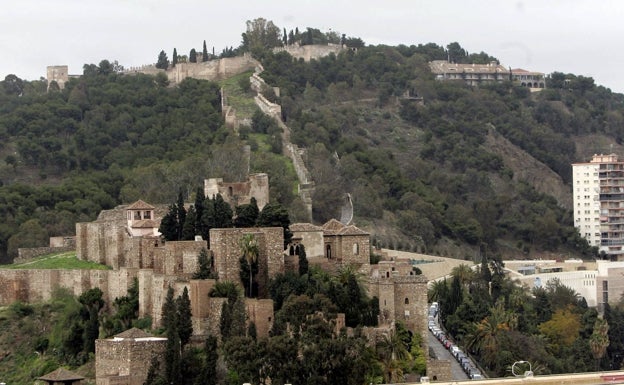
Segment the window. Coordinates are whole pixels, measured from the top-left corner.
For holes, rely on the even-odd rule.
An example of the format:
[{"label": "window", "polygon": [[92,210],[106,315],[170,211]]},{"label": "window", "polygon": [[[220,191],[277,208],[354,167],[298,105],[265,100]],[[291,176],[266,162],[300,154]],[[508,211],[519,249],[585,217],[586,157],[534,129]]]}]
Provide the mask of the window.
[{"label": "window", "polygon": [[144,214],[144,219],[151,219],[151,211],[145,211]]},{"label": "window", "polygon": [[353,253],[354,255],[358,255],[359,253],[359,245],[358,243],[354,243],[353,246]]},{"label": "window", "polygon": [[404,302],[407,306],[409,303],[409,298],[406,297]]},{"label": "window", "polygon": [[136,220],[140,220],[141,218],[141,216],[140,211],[134,211],[134,219]]}]

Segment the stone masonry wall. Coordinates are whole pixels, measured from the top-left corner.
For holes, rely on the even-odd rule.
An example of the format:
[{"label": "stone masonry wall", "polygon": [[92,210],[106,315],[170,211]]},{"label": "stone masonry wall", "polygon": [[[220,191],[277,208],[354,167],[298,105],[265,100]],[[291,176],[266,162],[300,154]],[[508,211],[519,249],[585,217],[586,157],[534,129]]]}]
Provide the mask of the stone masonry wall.
[{"label": "stone masonry wall", "polygon": [[274,52],[278,52],[285,51],[295,58],[299,59],[300,58],[304,59],[304,61],[309,61],[313,59],[318,59],[329,55],[332,53],[337,54],[344,50],[343,46],[338,44],[330,44],[326,45],[305,45],[301,46],[297,45],[290,45],[283,47],[274,48]]},{"label": "stone masonry wall", "polygon": [[254,70],[259,63],[248,54],[241,56],[195,63],[178,63],[174,68],[169,68],[166,72],[168,79],[172,85],[178,84],[188,77],[197,79],[212,80],[219,80],[248,71]]},{"label": "stone masonry wall", "polygon": [[[96,385],[103,385],[120,384],[135,385],[141,385],[146,379],[150,363],[153,357],[164,357],[164,353],[166,348],[166,338],[152,339],[128,339],[120,340],[108,339],[95,341],[96,358]],[[161,367],[165,363],[161,361]]]},{"label": "stone masonry wall", "polygon": [[427,360],[427,375],[430,381],[452,381],[451,362],[448,360]]},{"label": "stone masonry wall", "polygon": [[18,257],[13,260],[13,263],[23,263],[33,259],[37,257],[49,254],[56,253],[66,252],[75,250],[75,247],[67,246],[69,247],[48,247],[26,248],[18,248]]},{"label": "stone masonry wall", "polygon": [[246,311],[249,322],[253,322],[256,328],[257,336],[261,338],[265,338],[269,337],[269,332],[273,326],[274,316],[274,305],[272,300],[268,299],[256,299],[246,298]]},{"label": "stone masonry wall", "polygon": [[263,277],[268,280],[283,271],[283,230],[280,226],[270,228],[244,228],[210,229],[210,249],[214,256],[215,266],[217,272],[220,280],[236,282],[240,284],[239,261],[241,256],[240,241],[243,235],[250,233],[254,234],[259,245],[259,254],[258,258],[259,270],[259,278],[260,294],[262,295],[263,285],[266,289],[267,282],[262,281]]},{"label": "stone masonry wall", "polygon": [[104,299],[108,302],[118,297],[126,295],[128,290],[137,274],[137,270],[123,268],[119,270],[62,270],[44,269],[20,270],[8,270],[0,269],[0,305],[8,305],[15,301],[36,302],[49,300],[56,289],[63,288],[68,290],[75,295],[79,295],[92,288],[97,287],[102,290]]}]

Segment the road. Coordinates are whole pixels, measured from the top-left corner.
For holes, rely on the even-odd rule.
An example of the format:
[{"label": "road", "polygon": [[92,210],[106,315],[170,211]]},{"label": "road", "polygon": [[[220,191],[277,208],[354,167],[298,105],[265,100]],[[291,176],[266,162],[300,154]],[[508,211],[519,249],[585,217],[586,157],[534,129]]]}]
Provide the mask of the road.
[{"label": "road", "polygon": [[456,360],[451,354],[437,339],[430,331],[428,334],[428,343],[430,350],[430,355],[433,350],[433,354],[435,354],[435,358],[439,360],[449,360],[451,363],[451,369],[453,380],[467,380],[469,379],[459,364]]}]

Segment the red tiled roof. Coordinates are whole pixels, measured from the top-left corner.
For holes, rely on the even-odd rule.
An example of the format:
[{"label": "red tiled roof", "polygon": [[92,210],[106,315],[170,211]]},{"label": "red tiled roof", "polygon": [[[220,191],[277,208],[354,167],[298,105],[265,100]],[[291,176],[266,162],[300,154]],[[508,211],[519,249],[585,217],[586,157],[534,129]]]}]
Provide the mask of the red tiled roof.
[{"label": "red tiled roof", "polygon": [[338,230],[338,235],[368,235],[368,233],[352,225],[349,225],[339,231]]},{"label": "red tiled roof", "polygon": [[128,338],[128,339],[152,337],[152,335],[140,329],[136,328],[132,327],[134,328],[129,329],[114,336],[114,337],[119,338]]},{"label": "red tiled roof", "polygon": [[159,227],[159,223],[154,220],[146,219],[144,220],[137,220],[132,223],[132,227],[135,228],[157,228]]},{"label": "red tiled roof", "polygon": [[154,208],[155,207],[141,200],[138,200],[126,208],[129,210],[153,210]]},{"label": "red tiled roof", "polygon": [[59,368],[54,371],[38,378],[38,380],[49,381],[59,382],[68,381],[76,381],[83,380],[85,377],[80,376],[66,369],[62,368]]},{"label": "red tiled roof", "polygon": [[337,220],[332,218],[322,226],[323,230],[338,231],[344,228],[346,226]]},{"label": "red tiled roof", "polygon": [[302,232],[317,231],[321,231],[322,229],[321,227],[314,225],[310,223],[294,223],[289,226],[289,229],[293,232]]}]

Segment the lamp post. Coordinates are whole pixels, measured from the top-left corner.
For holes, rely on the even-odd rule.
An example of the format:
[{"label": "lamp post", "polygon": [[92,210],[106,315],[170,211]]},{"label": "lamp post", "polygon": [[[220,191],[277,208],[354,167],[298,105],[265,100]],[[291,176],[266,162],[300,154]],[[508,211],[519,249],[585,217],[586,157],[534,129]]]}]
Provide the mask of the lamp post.
[{"label": "lamp post", "polygon": [[516,377],[520,377],[521,375],[515,373],[515,366],[519,364],[528,364],[529,366],[529,370],[524,372],[523,377],[532,377],[533,375],[532,366],[530,362],[528,361],[523,361],[525,360],[521,361],[517,361],[513,363],[511,369],[512,375],[514,375]]}]

